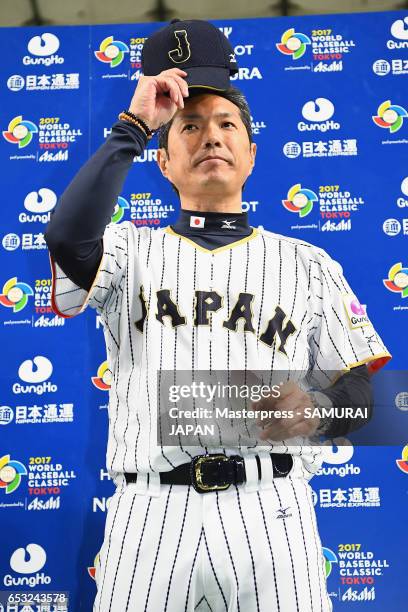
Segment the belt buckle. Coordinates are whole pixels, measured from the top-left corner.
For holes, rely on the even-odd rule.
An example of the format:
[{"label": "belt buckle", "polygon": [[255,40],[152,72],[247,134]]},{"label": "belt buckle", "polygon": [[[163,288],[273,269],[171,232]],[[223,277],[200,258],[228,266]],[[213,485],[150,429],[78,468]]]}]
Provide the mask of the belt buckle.
[{"label": "belt buckle", "polygon": [[228,461],[229,459],[225,454],[215,454],[213,455],[200,455],[193,458],[191,466],[191,478],[192,484],[195,490],[200,493],[204,493],[217,490],[225,490],[230,487],[230,483],[219,485],[218,484],[210,485],[203,483],[203,476],[201,470],[202,464],[213,461]]}]

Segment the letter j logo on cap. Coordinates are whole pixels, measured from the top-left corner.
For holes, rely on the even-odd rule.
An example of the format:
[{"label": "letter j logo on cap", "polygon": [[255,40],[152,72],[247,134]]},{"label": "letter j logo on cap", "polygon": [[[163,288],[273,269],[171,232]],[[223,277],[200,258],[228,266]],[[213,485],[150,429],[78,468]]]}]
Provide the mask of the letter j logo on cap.
[{"label": "letter j logo on cap", "polygon": [[169,58],[175,63],[182,63],[188,60],[191,56],[190,45],[188,39],[186,30],[177,30],[173,32],[178,44],[177,48],[174,49],[168,52]]}]

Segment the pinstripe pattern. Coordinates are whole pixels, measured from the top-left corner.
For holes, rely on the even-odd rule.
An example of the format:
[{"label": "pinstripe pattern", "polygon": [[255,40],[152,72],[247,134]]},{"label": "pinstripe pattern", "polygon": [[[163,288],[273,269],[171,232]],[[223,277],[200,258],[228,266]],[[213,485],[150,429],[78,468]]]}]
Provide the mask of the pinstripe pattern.
[{"label": "pinstripe pattern", "polygon": [[[135,485],[130,485],[113,496],[107,513],[105,535],[96,574],[97,591],[92,612],[191,612],[209,610],[217,612],[333,612],[327,591],[323,565],[324,561],[309,487],[302,478],[293,473],[286,478],[275,479],[271,488],[248,493],[242,484],[222,492],[200,495],[188,486],[162,485],[159,496],[137,493]],[[286,518],[279,518],[281,508],[286,508]]]},{"label": "pinstripe pattern", "polygon": [[250,556],[252,572],[253,580],[254,593],[256,601],[256,608],[257,612],[260,610],[259,605],[258,582],[257,584],[256,570],[253,553],[247,527],[242,509],[239,488],[238,486],[235,486],[240,517],[245,534],[245,537],[249,555]]},{"label": "pinstripe pattern", "polygon": [[[171,469],[175,467],[175,465],[167,455],[164,449],[162,441],[161,411],[160,400],[160,393],[157,397],[157,414],[159,421],[159,429],[158,427],[159,436],[160,450],[162,459],[166,461],[167,465],[166,469]],[[165,271],[166,258],[165,257],[165,241],[166,235],[163,233],[161,243],[161,275],[159,288],[162,290]],[[163,368],[163,333],[164,331],[163,326],[160,326],[160,345],[158,369],[158,382],[161,383],[161,375]]]},{"label": "pinstripe pattern", "polygon": [[[163,370],[191,370],[193,375],[195,369],[227,370],[229,383],[234,370],[271,372],[270,381],[274,370],[301,371],[310,367],[314,372],[346,369],[354,364],[388,355],[387,350],[372,325],[351,329],[342,299],[344,292],[353,293],[342,273],[341,268],[324,250],[300,240],[259,229],[248,237],[212,252],[195,246],[193,242],[165,229],[137,228],[129,222],[107,225],[104,236],[104,254],[89,295],[69,280],[53,261],[53,304],[64,316],[75,316],[90,304],[101,316],[113,382],[109,395],[109,433],[107,453],[107,469],[114,479],[124,471],[158,472],[185,462],[186,458],[206,451],[198,437],[196,447],[183,448],[176,437],[174,446],[157,445],[157,379]],[[240,453],[264,450],[296,454],[302,457],[305,478],[310,478],[321,464],[321,454],[300,437],[292,440],[270,441],[246,449],[238,447]],[[210,286],[222,297],[222,307],[210,315],[208,325],[194,326],[195,290],[210,290]],[[239,319],[235,331],[222,325],[230,316],[240,293],[252,296],[251,301],[253,331],[243,331],[243,321]],[[285,339],[284,351],[281,350],[282,338],[275,332],[271,345],[260,340],[278,308],[285,314],[281,329],[290,321],[296,330]],[[157,291],[167,289],[185,323],[172,327],[169,315],[157,320]],[[140,331],[134,324],[142,318],[141,288],[146,300],[146,315]]]},{"label": "pinstripe pattern", "polygon": [[[228,454],[255,455],[262,450],[293,454],[296,467],[288,477],[250,488],[240,485],[223,492],[200,495],[190,487],[174,485],[149,490],[155,472],[167,470],[206,450],[198,436],[195,447],[183,448],[178,438],[173,446],[163,445],[160,400],[156,389],[164,370],[173,370],[176,382],[178,369],[191,371],[193,381],[197,370],[227,370],[229,384],[236,370],[244,370],[245,382],[252,371],[267,370],[272,385],[274,371],[321,371],[346,369],[361,362],[387,357],[388,352],[372,325],[352,329],[343,302],[344,294],[354,294],[342,273],[341,266],[322,249],[308,243],[257,228],[249,237],[210,252],[170,230],[137,228],[129,222],[108,225],[103,236],[104,254],[89,294],[69,280],[51,258],[53,275],[52,298],[55,311],[66,317],[76,316],[90,304],[101,316],[113,382],[109,394],[109,431],[106,466],[118,488],[110,501],[96,575],[97,592],[92,612],[267,612],[332,612],[332,607],[326,586],[324,559],[308,482],[322,464],[322,449],[302,437],[223,449]],[[212,312],[206,322],[204,308],[198,325],[194,324],[198,300],[195,291],[216,291],[220,307]],[[125,486],[121,477],[124,471],[147,475],[146,491],[140,484]],[[237,300],[241,294],[251,306],[250,316]],[[159,295],[171,300],[158,312]]]},{"label": "pinstripe pattern", "polygon": [[[284,529],[287,548],[289,553],[291,569],[293,589],[295,600],[296,608],[296,612],[300,612],[300,605],[298,591],[297,581],[294,563],[294,559],[291,546],[285,521],[282,521]],[[279,507],[281,508],[285,507],[283,506],[281,497],[277,488],[275,482],[273,484],[279,503]]]}]

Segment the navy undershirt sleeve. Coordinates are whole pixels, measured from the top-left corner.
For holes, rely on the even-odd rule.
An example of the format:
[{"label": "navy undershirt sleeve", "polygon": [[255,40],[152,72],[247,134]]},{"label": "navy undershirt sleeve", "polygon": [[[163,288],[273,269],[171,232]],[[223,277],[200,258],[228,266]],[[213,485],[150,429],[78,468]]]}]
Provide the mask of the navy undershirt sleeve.
[{"label": "navy undershirt sleeve", "polygon": [[372,387],[367,366],[364,364],[353,368],[338,378],[338,380],[330,387],[321,391],[325,395],[330,399],[335,407],[368,408],[368,415],[367,419],[362,417],[345,419],[341,418],[334,418],[329,428],[324,435],[327,437],[332,438],[346,435],[360,428],[370,420],[372,416],[374,400]]},{"label": "navy undershirt sleeve", "polygon": [[142,153],[147,144],[147,138],[143,130],[133,124],[123,121],[118,121],[112,127],[111,133],[105,141],[81,168],[60,197],[52,213],[44,235],[49,250],[52,256],[64,272],[74,283],[88,291],[92,284],[98,269],[103,251],[102,239],[105,228],[110,222],[118,197],[122,190],[124,182],[133,162],[134,157]]}]

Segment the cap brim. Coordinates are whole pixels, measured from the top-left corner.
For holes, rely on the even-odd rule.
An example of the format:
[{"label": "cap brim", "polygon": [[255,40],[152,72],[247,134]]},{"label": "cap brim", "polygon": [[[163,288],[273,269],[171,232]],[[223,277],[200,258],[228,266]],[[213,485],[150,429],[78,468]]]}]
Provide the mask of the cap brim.
[{"label": "cap brim", "polygon": [[197,67],[193,67],[184,69],[187,74],[185,78],[189,88],[201,88],[213,90],[224,91],[230,87],[230,74],[229,69],[220,67],[204,67],[201,66]]}]

